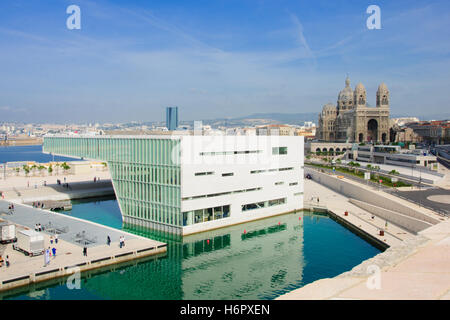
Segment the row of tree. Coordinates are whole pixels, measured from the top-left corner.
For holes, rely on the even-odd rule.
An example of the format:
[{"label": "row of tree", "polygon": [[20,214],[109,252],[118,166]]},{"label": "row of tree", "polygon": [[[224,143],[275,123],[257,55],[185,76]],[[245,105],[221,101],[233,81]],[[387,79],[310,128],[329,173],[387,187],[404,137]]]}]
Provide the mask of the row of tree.
[{"label": "row of tree", "polygon": [[[52,164],[47,167],[42,165],[37,165],[35,164],[31,166],[25,165],[23,165],[22,169],[24,172],[26,177],[27,176],[31,173],[30,172],[34,175],[37,171],[42,175],[45,170],[49,173],[47,174],[52,175],[54,170]],[[62,170],[65,175],[70,168],[70,166],[65,162],[61,163],[56,163],[55,166],[57,171],[57,175],[60,171],[61,168]],[[19,174],[21,169],[22,168],[15,168],[16,173]]]}]

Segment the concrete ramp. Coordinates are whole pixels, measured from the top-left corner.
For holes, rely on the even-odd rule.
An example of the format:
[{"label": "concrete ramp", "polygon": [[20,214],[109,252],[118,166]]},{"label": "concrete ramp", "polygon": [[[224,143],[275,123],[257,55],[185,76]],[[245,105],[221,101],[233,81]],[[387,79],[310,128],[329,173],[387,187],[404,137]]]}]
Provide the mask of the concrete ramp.
[{"label": "concrete ramp", "polygon": [[390,210],[365,202],[358,200],[350,198],[349,201],[360,208],[365,210],[400,227],[409,231],[415,234],[427,228],[432,226],[432,224],[422,220],[403,214]]},{"label": "concrete ramp", "polygon": [[343,179],[339,179],[332,175],[320,172],[314,169],[305,167],[305,174],[310,174],[313,180],[349,198],[355,199],[393,212],[398,212],[402,214],[434,225],[440,222],[438,219],[414,209],[410,206],[399,201],[393,196],[388,194],[372,190],[363,184]]}]

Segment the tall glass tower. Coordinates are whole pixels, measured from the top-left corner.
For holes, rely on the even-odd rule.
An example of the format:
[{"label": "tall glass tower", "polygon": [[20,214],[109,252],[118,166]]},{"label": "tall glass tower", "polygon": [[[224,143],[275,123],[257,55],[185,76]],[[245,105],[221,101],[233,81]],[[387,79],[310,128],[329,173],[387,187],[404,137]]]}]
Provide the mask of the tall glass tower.
[{"label": "tall glass tower", "polygon": [[176,130],[178,126],[178,107],[167,107],[166,110],[166,125],[169,131]]}]

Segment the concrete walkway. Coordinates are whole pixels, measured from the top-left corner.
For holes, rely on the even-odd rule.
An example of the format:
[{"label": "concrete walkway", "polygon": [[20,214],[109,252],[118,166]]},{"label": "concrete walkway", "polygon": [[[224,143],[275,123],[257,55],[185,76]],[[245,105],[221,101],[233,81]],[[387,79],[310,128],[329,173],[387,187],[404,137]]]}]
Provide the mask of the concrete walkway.
[{"label": "concrete walkway", "polygon": [[29,187],[23,187],[11,189],[3,192],[4,200],[22,203],[28,203],[40,201],[51,200],[55,201],[96,197],[110,195],[114,195],[114,191],[111,180],[106,179],[98,182],[88,181],[69,182],[69,188],[55,184],[45,186]]},{"label": "concrete walkway", "polygon": [[44,184],[44,181],[46,181],[48,185],[56,185],[58,179],[64,182],[64,178],[66,178],[66,182],[70,183],[77,182],[89,181],[93,181],[94,177],[99,177],[103,180],[110,180],[111,177],[108,169],[104,171],[94,171],[89,174],[57,174],[50,176],[31,176],[27,177],[21,176],[8,177],[5,179],[3,179],[3,175],[0,174],[0,191],[6,191],[16,189],[33,188],[36,184],[38,188]]},{"label": "concrete walkway", "polygon": [[[27,281],[33,281],[34,275],[51,270],[56,270],[52,277],[64,276],[64,271],[69,266],[86,264],[85,269],[97,267],[99,263],[95,261],[99,259],[108,260],[106,264],[121,262],[125,259],[117,259],[124,253],[129,255],[126,259],[136,258],[137,257],[166,251],[164,243],[84,220],[16,203],[13,215],[7,214],[9,202],[0,201],[0,219],[16,224],[17,229],[34,229],[36,223],[46,224],[50,222],[54,227],[67,228],[67,232],[58,235],[58,244],[50,244],[50,234],[41,231],[45,238],[45,248],[57,248],[56,257],[52,258],[49,266],[44,266],[44,256],[29,257],[20,252],[13,250],[11,243],[2,248],[4,258],[8,254],[11,265],[8,269],[4,266],[0,268],[0,289],[6,285],[9,289],[10,284],[5,284],[5,280],[12,279],[25,276]],[[77,241],[76,235],[84,231],[88,239],[96,239],[97,241],[88,245],[88,257],[83,256],[83,244]],[[125,247],[119,248],[119,236],[125,236]],[[109,247],[106,243],[106,239],[109,234],[112,242]],[[154,250],[148,251],[149,247]],[[141,254],[142,250],[147,252]]]},{"label": "concrete walkway", "polygon": [[[414,238],[414,235],[404,229],[389,223],[386,229],[386,220],[380,218],[375,216],[372,220],[372,214],[348,202],[348,198],[314,181],[307,179],[305,179],[304,192],[305,205],[318,205],[330,211],[340,218],[356,228],[362,230],[380,241],[384,242],[389,246],[395,245],[400,243],[404,240]],[[384,230],[384,236],[379,236],[379,230]],[[345,211],[349,212],[348,216],[345,216]],[[317,204],[317,197],[319,197],[319,203]]]},{"label": "concrete walkway", "polygon": [[334,278],[319,280],[279,297],[280,300],[321,299],[353,299],[376,300],[394,300],[398,299],[419,300],[429,299],[436,300],[441,299],[450,300],[450,221],[445,221],[422,231],[416,236],[390,248],[371,259],[365,261],[351,270]]}]

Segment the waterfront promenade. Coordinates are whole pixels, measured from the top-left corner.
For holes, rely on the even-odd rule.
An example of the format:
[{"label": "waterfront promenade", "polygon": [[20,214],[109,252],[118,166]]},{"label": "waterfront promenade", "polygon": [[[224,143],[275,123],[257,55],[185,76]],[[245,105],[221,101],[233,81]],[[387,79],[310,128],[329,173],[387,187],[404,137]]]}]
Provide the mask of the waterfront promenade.
[{"label": "waterfront promenade", "polygon": [[[34,229],[37,222],[46,227],[46,231],[42,232],[45,238],[45,248],[56,248],[56,257],[52,257],[48,266],[44,266],[44,255],[29,257],[20,252],[13,250],[11,244],[2,247],[2,257],[8,255],[11,264],[10,268],[0,267],[0,291],[31,283],[59,277],[67,276],[72,266],[77,266],[83,271],[159,253],[166,252],[166,244],[88,221],[49,211],[35,208],[27,205],[15,204],[14,214],[7,214],[9,202],[0,200],[0,219],[16,224],[17,229]],[[60,231],[58,244],[50,244],[50,237],[55,229]],[[121,236],[125,237],[125,247],[119,248],[119,240]],[[85,240],[89,242],[86,246],[88,251],[87,257],[82,254]],[[108,235],[112,242],[108,247],[106,241]]]},{"label": "waterfront promenade", "polygon": [[[24,177],[15,177],[4,180],[0,180],[0,189],[4,196],[4,200],[7,200],[22,203],[28,203],[36,201],[52,200],[56,201],[114,195],[113,187],[110,178],[109,173],[99,172],[99,174],[93,175],[75,175],[52,177],[35,177],[28,179]],[[61,183],[64,184],[64,176],[69,186],[69,188],[57,184],[57,179],[61,180]],[[100,181],[94,182],[94,177],[100,177]],[[46,180],[46,186],[43,185]]]},{"label": "waterfront promenade", "polygon": [[[277,298],[281,300],[363,299],[374,300],[417,299],[450,299],[450,220],[436,215],[429,210],[385,193],[386,201],[397,201],[435,217],[440,222],[417,233],[413,234],[393,224],[389,224],[386,231],[384,220],[377,217],[373,220],[371,214],[348,202],[348,198],[311,180],[305,180],[305,201],[309,201],[310,206],[317,206],[329,211],[331,216],[339,217],[339,220],[354,229],[369,235],[388,244],[388,249],[372,258],[365,261],[351,270],[333,278],[319,280]],[[385,229],[385,236],[381,237],[377,232],[381,229]],[[349,213],[348,217],[344,215],[346,209]],[[315,197],[321,197],[318,204]],[[374,194],[382,191],[372,190]]]},{"label": "waterfront promenade", "polygon": [[93,181],[94,177],[100,177],[100,180],[110,180],[111,178],[109,171],[105,170],[106,171],[93,171],[92,173],[84,174],[57,174],[50,176],[28,176],[30,177],[19,176],[7,177],[5,180],[3,176],[0,171],[0,191],[7,191],[15,189],[30,189],[36,186],[41,188],[46,180],[47,186],[56,185],[58,179],[62,182],[64,182],[64,178],[66,178],[66,182],[70,183],[79,182]]},{"label": "waterfront promenade", "polygon": [[279,297],[280,300],[329,299],[335,300],[348,299],[353,300],[357,299],[368,300],[423,300],[427,299],[436,300],[450,300],[450,221],[445,221],[424,230],[414,237],[390,248],[371,259],[365,261],[351,270],[334,278],[319,280]]},{"label": "waterfront promenade", "polygon": [[[330,215],[357,232],[362,233],[376,241],[382,243],[382,246],[386,247],[398,244],[407,239],[410,239],[415,235],[400,227],[390,223],[386,229],[386,220],[378,217],[354,205],[348,201],[348,198],[314,181],[306,179],[304,189],[305,208],[312,208],[318,210],[322,209],[328,211]],[[380,237],[379,230],[384,230],[384,235]],[[349,213],[345,217],[345,211]],[[319,197],[319,202],[316,201]]]}]

